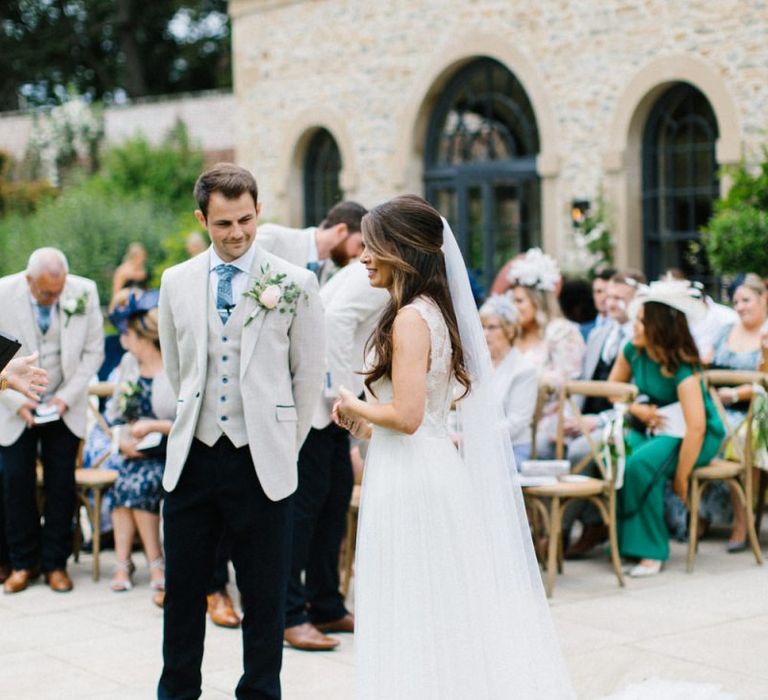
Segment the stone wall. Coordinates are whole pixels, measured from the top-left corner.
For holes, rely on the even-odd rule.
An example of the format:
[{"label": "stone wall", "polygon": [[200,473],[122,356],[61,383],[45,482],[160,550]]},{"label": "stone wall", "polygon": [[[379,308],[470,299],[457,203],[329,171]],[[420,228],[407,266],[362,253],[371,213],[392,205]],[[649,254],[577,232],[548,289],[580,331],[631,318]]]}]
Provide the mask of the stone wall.
[{"label": "stone wall", "polygon": [[601,186],[609,197],[619,237],[619,262],[637,264],[640,251],[636,182],[638,178],[637,132],[652,103],[665,86],[682,79],[693,83],[709,98],[719,122],[718,160],[722,164],[736,162],[743,152],[752,157],[768,139],[768,3],[764,0],[540,0],[533,2],[502,0],[304,0],[232,0],[235,96],[238,104],[238,161],[259,175],[266,216],[295,224],[301,223],[300,165],[307,132],[318,125],[328,127],[339,143],[344,163],[342,182],[346,195],[370,205],[404,190],[421,192],[423,141],[429,112],[441,87],[463,62],[484,54],[504,63],[519,78],[533,102],[542,141],[538,169],[543,179],[544,239],[547,248],[566,246],[570,234],[569,211],[573,199],[594,199]]},{"label": "stone wall", "polygon": [[[111,107],[105,110],[105,143],[119,143],[141,132],[152,143],[158,143],[179,119],[184,121],[188,128],[193,142],[197,143],[212,159],[233,158],[236,147],[235,139],[236,101],[231,93],[210,92],[174,97],[144,100],[124,105]],[[0,150],[10,151],[16,159],[23,157],[34,127],[34,120],[31,113],[16,112],[0,114]]]}]

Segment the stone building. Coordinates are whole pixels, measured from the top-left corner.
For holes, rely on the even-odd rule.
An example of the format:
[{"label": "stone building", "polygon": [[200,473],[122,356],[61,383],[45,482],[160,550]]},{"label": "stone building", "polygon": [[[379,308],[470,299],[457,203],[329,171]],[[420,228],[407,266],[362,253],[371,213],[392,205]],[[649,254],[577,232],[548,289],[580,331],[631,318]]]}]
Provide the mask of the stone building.
[{"label": "stone building", "polygon": [[717,196],[727,184],[719,168],[758,156],[768,127],[768,2],[759,0],[401,0],[229,0],[233,32],[238,161],[258,174],[266,217],[295,225],[314,223],[339,195],[371,205],[401,192],[423,193],[453,222],[470,261],[486,280],[516,250],[535,244],[560,257],[573,246],[572,210],[603,199],[615,240],[617,265],[642,267],[652,276],[672,265],[705,277],[707,264],[693,246]]}]

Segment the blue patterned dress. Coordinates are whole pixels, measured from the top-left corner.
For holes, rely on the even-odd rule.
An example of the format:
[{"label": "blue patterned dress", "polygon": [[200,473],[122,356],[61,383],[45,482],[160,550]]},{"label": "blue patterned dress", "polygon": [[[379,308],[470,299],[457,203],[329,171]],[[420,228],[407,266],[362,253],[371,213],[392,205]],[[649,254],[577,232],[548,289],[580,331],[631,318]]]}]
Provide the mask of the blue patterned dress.
[{"label": "blue patterned dress", "polygon": [[[112,508],[123,507],[136,509],[158,514],[163,493],[161,484],[164,466],[164,457],[154,457],[143,459],[126,459],[122,454],[118,453],[110,456],[103,465],[105,468],[117,470],[119,475],[112,491]],[[138,418],[156,419],[151,403],[153,379],[141,376],[136,381],[142,391],[137,400],[139,405]],[[127,422],[121,417],[114,421],[114,425],[123,424]]]}]

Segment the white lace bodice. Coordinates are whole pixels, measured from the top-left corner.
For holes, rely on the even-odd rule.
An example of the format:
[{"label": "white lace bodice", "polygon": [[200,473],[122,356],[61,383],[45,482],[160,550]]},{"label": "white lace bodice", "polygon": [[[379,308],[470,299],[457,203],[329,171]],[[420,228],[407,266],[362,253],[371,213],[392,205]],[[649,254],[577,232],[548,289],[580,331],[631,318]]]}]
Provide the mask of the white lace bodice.
[{"label": "white lace bodice", "polygon": [[[453,392],[456,382],[451,369],[452,350],[449,332],[442,313],[434,302],[426,297],[419,297],[405,307],[416,309],[430,329],[430,358],[426,386],[426,405],[422,424],[416,434],[447,435],[447,422],[453,398]],[[377,399],[383,404],[393,400],[393,391],[391,381],[387,378],[382,378],[374,384]]]}]

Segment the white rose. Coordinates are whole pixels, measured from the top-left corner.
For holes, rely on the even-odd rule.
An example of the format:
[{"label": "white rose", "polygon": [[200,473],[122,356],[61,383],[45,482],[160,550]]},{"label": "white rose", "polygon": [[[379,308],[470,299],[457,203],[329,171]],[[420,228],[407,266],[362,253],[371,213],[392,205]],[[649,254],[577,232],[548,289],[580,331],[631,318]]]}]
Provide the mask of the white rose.
[{"label": "white rose", "polygon": [[265,308],[270,310],[275,308],[278,304],[282,296],[282,292],[279,286],[275,285],[270,285],[263,291],[259,297],[259,303]]},{"label": "white rose", "polygon": [[65,312],[72,314],[76,311],[77,305],[77,300],[73,298],[69,298],[63,302],[62,307]]}]

